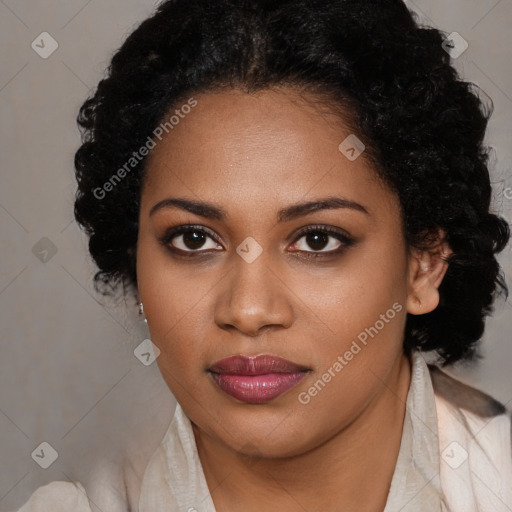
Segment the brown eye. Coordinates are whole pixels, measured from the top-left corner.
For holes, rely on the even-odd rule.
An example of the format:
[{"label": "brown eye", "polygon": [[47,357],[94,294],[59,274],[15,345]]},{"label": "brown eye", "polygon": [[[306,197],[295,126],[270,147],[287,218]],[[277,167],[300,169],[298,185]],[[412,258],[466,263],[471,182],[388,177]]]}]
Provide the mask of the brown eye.
[{"label": "brown eye", "polygon": [[354,240],[346,234],[322,226],[308,228],[300,232],[293,245],[295,250],[299,252],[305,252],[313,254],[318,253],[324,255],[340,253],[346,248],[354,244]]},{"label": "brown eye", "polygon": [[189,231],[185,232],[181,235],[182,239],[182,244],[188,248],[188,249],[193,250],[200,249],[204,245],[206,240],[208,236],[203,232],[197,230]]},{"label": "brown eye", "polygon": [[176,250],[184,252],[200,252],[203,250],[219,249],[219,245],[211,234],[203,228],[188,225],[186,226],[180,226],[167,232],[160,240],[162,244],[168,247],[172,250],[176,249]]},{"label": "brown eye", "polygon": [[329,240],[330,236],[323,233],[315,233],[311,232],[304,236],[306,242],[309,247],[316,251],[322,251],[325,247],[329,245]]}]

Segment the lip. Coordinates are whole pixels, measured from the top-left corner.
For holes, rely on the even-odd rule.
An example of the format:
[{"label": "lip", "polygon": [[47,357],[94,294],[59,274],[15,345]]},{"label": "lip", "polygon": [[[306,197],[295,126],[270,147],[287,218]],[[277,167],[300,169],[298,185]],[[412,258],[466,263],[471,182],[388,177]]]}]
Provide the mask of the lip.
[{"label": "lip", "polygon": [[267,402],[276,398],[298,384],[310,369],[285,359],[271,355],[265,354],[253,357],[240,355],[233,356],[217,361],[212,367],[208,369],[214,381],[222,391],[239,400],[248,403],[260,403]]}]

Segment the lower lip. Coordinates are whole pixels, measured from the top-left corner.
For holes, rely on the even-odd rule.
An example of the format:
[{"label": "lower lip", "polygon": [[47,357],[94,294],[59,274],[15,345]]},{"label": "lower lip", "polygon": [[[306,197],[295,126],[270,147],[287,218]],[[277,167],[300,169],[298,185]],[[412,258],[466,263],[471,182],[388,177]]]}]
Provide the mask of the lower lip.
[{"label": "lower lip", "polygon": [[264,375],[235,375],[224,373],[212,373],[213,381],[227,394],[244,402],[257,404],[258,403],[267,402],[276,398],[295,386],[298,382],[302,380],[306,374],[305,372],[298,372],[294,373],[268,373]]},{"label": "lower lip", "polygon": [[305,372],[297,372],[293,373],[278,373],[258,375],[240,375],[211,373],[213,379],[220,388],[226,393],[241,401],[249,403],[260,403],[269,401],[279,396],[295,386],[305,375]]}]

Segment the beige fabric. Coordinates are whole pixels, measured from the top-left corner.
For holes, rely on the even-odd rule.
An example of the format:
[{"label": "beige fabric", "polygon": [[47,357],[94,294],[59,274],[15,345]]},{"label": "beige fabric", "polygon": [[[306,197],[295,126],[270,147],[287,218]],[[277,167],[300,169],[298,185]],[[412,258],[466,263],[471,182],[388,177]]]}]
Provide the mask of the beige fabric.
[{"label": "beige fabric", "polygon": [[[504,512],[512,510],[512,458],[510,413],[490,397],[461,383],[427,364],[420,352],[412,352],[412,378],[409,390],[401,444],[396,467],[384,512]],[[178,404],[174,417],[162,441],[149,462],[142,482],[138,512],[215,512],[198,455],[190,421]],[[79,483],[54,482],[36,490],[29,500],[18,512],[92,512],[87,502],[84,489]],[[127,509],[127,504],[120,499],[104,511]]]},{"label": "beige fabric", "polygon": [[84,489],[81,483],[77,482],[73,483],[60,481],[56,481],[39,488],[33,493],[28,502],[19,509],[19,512],[48,512],[52,511],[57,512],[91,512],[91,508]]},{"label": "beige fabric", "polygon": [[[510,434],[511,428],[509,415],[503,414],[483,419],[479,416],[464,410],[454,409],[445,399],[437,398],[436,403],[440,416],[447,420],[439,431],[440,446],[445,455],[440,467],[440,475],[446,501],[443,511],[486,512],[512,512],[512,464]],[[449,464],[450,456],[458,463],[457,457],[465,457],[468,452],[467,459],[456,468]]]}]

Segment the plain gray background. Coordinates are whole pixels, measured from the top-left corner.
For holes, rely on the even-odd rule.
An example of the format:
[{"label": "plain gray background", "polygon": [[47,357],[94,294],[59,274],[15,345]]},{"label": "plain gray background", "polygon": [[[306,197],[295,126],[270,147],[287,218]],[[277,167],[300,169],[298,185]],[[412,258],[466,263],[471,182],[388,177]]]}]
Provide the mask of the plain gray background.
[{"label": "plain gray background", "polygon": [[[98,461],[116,466],[124,453],[143,467],[164,433],[173,414],[175,402],[163,382],[155,364],[144,366],[132,352],[147,335],[146,325],[138,320],[134,300],[115,305],[95,294],[92,287],[93,266],[87,252],[87,240],[75,224],[72,211],[75,190],[73,156],[80,143],[75,121],[78,108],[101,78],[112,54],[136,25],[151,13],[158,2],[151,0],[37,0],[1,0],[0,5],[1,60],[0,73],[1,145],[0,228],[0,325],[2,356],[0,362],[0,511],[18,508],[37,487],[53,480],[79,480],[86,486]],[[488,132],[487,141],[494,149],[492,180],[494,184],[494,208],[510,222],[512,214],[511,138],[512,124],[512,97],[511,46],[512,0],[418,0],[406,2],[425,24],[432,24],[449,34],[457,31],[470,46],[454,63],[464,79],[476,83],[495,104]],[[512,403],[512,387],[509,364],[512,355],[510,302],[501,301],[488,325],[483,345],[485,360],[474,368],[453,368],[449,372],[507,404]],[[30,455],[43,442],[48,442],[58,453],[58,459],[47,469],[42,469]],[[59,46],[48,58],[42,58],[30,45],[45,38],[40,53],[51,49],[49,37],[39,35],[47,31]],[[512,275],[510,246],[499,257],[507,276]]]}]

